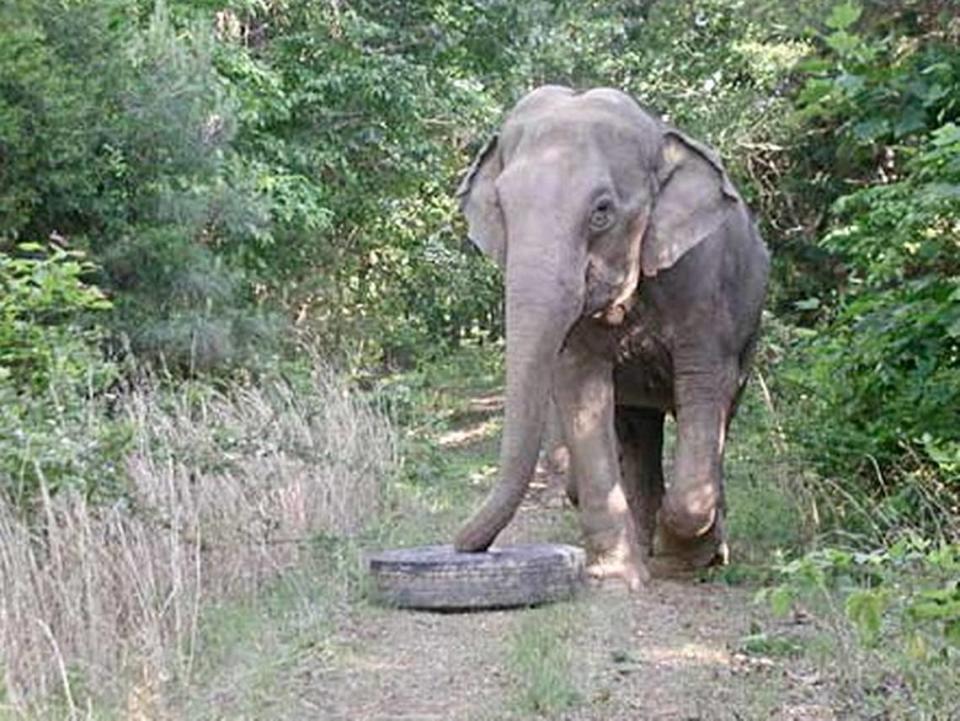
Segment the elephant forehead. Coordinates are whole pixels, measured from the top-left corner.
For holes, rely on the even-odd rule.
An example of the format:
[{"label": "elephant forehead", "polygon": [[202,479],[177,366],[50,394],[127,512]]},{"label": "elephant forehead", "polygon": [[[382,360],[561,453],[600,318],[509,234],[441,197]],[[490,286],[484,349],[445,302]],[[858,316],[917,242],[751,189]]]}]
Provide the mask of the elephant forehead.
[{"label": "elephant forehead", "polygon": [[657,121],[645,112],[631,96],[617,89],[606,87],[594,88],[578,94],[568,87],[548,85],[535,89],[518,102],[511,114],[512,119],[525,115],[541,113],[555,113],[568,111],[577,112],[585,112],[591,109],[604,110],[614,114],[631,123],[656,125]]},{"label": "elephant forehead", "polygon": [[503,134],[506,160],[519,151],[528,151],[542,154],[562,150],[566,153],[590,154],[601,150],[607,155],[620,153],[623,149],[644,144],[644,138],[637,128],[605,108],[583,107],[570,107],[554,112],[546,111],[524,116],[505,126]]},{"label": "elephant forehead", "polygon": [[[504,161],[509,162],[517,152],[537,152],[550,147],[563,147],[569,151],[587,154],[599,151],[611,162],[626,161],[646,165],[655,158],[662,140],[662,130],[655,120],[645,114],[633,103],[613,103],[603,95],[592,97],[588,94],[580,96],[560,96],[553,102],[541,105],[534,110],[512,115],[505,124],[501,135]],[[609,95],[615,91],[603,91]]]},{"label": "elephant forehead", "polygon": [[596,155],[592,157],[560,147],[549,146],[535,152],[519,153],[513,162],[508,163],[495,182],[502,209],[513,221],[531,212],[549,210],[551,216],[559,220],[573,215],[579,217],[597,190],[610,184],[610,176],[601,159]]},{"label": "elephant forehead", "polygon": [[580,193],[587,195],[603,189],[615,188],[622,202],[638,193],[648,194],[649,178],[657,156],[655,139],[646,137],[635,128],[615,118],[577,115],[576,117],[552,117],[534,118],[518,127],[513,133],[505,134],[503,151],[504,171],[497,183],[498,190],[507,190],[506,186],[513,186],[513,192],[519,192],[524,182],[535,182],[541,195],[548,191],[543,186],[551,180],[556,180],[556,194],[571,197]]}]

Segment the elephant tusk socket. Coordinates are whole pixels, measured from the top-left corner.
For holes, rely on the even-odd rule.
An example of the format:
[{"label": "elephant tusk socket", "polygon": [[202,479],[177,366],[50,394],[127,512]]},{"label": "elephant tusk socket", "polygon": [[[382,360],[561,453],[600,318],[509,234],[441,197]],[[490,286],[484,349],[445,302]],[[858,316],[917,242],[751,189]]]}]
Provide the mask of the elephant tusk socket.
[{"label": "elephant tusk socket", "polygon": [[606,319],[607,323],[613,326],[619,326],[624,320],[626,313],[626,307],[622,304],[618,304],[607,312]]},{"label": "elephant tusk socket", "polygon": [[608,325],[613,326],[618,326],[622,324],[625,318],[626,312],[626,307],[622,304],[616,304],[604,310],[599,311],[592,316],[594,319],[599,320]]}]

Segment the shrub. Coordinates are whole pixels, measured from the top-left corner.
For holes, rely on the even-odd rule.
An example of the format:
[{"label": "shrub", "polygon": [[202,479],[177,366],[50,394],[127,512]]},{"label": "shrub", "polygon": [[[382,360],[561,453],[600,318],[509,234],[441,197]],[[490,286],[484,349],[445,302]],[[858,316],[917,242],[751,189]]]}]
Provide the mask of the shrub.
[{"label": "shrub", "polygon": [[[843,479],[832,489],[870,508],[877,518],[857,514],[870,525],[919,524],[954,535],[960,534],[955,521],[960,507],[960,430],[956,416],[960,395],[960,201],[956,190],[960,177],[960,107],[955,100],[960,89],[960,63],[947,34],[960,32],[956,21],[935,22],[938,5],[919,3],[915,12],[844,2],[828,16],[821,57],[807,61],[807,76],[797,98],[800,113],[810,125],[828,130],[833,139],[820,143],[833,153],[827,175],[848,182],[834,202],[818,247],[832,257],[836,272],[831,285],[796,303],[796,311],[816,321],[786,378],[797,403],[792,426],[816,467],[826,476]],[[895,26],[912,39],[907,42],[886,31]]]},{"label": "shrub", "polygon": [[24,242],[16,245],[12,253],[0,249],[0,382],[8,382],[18,391],[41,393],[47,390],[53,377],[66,378],[73,382],[82,382],[91,369],[102,376],[109,367],[100,363],[96,345],[103,337],[100,329],[86,321],[85,312],[109,309],[112,305],[99,288],[86,280],[95,270],[95,266],[86,260],[82,252],[66,250],[58,246]]},{"label": "shrub", "polygon": [[41,477],[51,493],[67,487],[88,494],[115,492],[121,483],[122,471],[119,461],[127,438],[123,424],[105,414],[110,385],[117,380],[117,365],[103,360],[101,348],[105,333],[94,322],[111,304],[101,291],[86,280],[96,269],[80,252],[22,242],[10,253],[0,251],[0,429],[0,495],[24,509],[37,499]]},{"label": "shrub", "polygon": [[860,553],[833,547],[818,549],[778,566],[779,584],[761,591],[758,597],[770,603],[774,611],[783,615],[794,608],[803,610],[824,635],[829,652],[823,661],[831,674],[837,674],[848,692],[848,710],[864,711],[874,708],[895,718],[952,719],[960,709],[960,686],[956,672],[960,656],[960,545],[935,544],[907,534],[886,547]]}]

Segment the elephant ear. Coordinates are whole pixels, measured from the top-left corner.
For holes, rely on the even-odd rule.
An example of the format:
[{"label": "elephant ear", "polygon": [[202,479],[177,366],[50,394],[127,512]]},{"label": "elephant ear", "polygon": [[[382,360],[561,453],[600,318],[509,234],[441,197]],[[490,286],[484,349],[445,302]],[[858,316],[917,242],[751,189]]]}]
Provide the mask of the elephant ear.
[{"label": "elephant ear", "polygon": [[659,188],[642,248],[642,268],[644,276],[651,277],[672,266],[686,253],[720,227],[729,211],[740,199],[715,151],[672,128],[665,132],[657,173]]},{"label": "elephant ear", "polygon": [[468,222],[468,234],[472,242],[501,267],[504,267],[506,258],[505,227],[496,191],[495,182],[502,169],[497,143],[497,135],[493,135],[475,157],[456,192],[462,210]]}]

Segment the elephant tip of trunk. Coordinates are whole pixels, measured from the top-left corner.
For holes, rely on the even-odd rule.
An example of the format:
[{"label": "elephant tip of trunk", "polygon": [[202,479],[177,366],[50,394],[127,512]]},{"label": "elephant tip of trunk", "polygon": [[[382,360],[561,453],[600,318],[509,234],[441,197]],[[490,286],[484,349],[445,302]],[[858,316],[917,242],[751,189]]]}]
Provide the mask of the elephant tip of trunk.
[{"label": "elephant tip of trunk", "polygon": [[457,533],[453,543],[454,549],[458,552],[476,553],[486,551],[492,543],[494,538],[478,529],[471,527],[469,524]]}]

